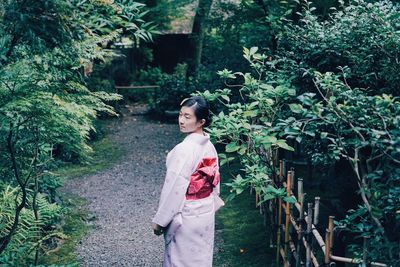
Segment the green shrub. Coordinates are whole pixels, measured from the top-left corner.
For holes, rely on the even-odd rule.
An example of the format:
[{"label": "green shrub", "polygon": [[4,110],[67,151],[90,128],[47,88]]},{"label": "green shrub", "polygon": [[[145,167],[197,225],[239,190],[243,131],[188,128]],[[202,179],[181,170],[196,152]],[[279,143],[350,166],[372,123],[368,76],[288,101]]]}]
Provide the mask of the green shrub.
[{"label": "green shrub", "polygon": [[307,2],[298,24],[287,21],[278,36],[278,50],[273,54],[258,53],[258,48],[245,49],[244,57],[249,61],[252,70],[247,73],[220,70],[221,78],[238,81],[226,83],[236,85],[241,96],[239,101],[231,101],[232,87],[202,94],[210,100],[219,102],[226,108],[215,116],[211,133],[216,140],[225,145],[225,153],[219,156],[223,165],[239,157],[245,175],[239,175],[229,183],[234,194],[240,194],[249,186],[254,187],[264,201],[274,197],[283,197],[284,188],[272,188],[270,176],[275,170],[270,166],[276,147],[293,150],[287,143],[299,142],[302,148],[317,165],[328,166],[340,160],[346,162],[352,172],[350,176],[357,188],[360,201],[357,208],[348,211],[347,217],[339,223],[355,238],[348,246],[353,255],[359,260],[364,256],[362,240],[366,236],[366,261],[382,262],[394,267],[399,264],[400,200],[399,160],[400,156],[400,127],[399,72],[400,26],[399,5],[387,1],[368,2],[360,0],[354,1],[331,14],[330,18],[323,20],[313,13],[314,8]]},{"label": "green shrub", "polygon": [[[279,55],[294,61],[297,66],[291,71],[312,69],[322,72],[328,72],[341,73],[340,67],[346,67],[346,81],[350,86],[366,88],[371,94],[378,93],[383,93],[399,95],[400,81],[400,65],[398,58],[400,51],[399,16],[400,8],[398,4],[394,4],[390,1],[377,1],[373,4],[368,1],[359,0],[357,1],[350,1],[350,5],[342,6],[340,10],[336,11],[326,20],[321,20],[314,12],[310,2],[306,2],[304,11],[298,24],[292,23],[287,23],[279,36]],[[309,90],[310,84],[299,79],[298,85],[305,92]]]},{"label": "green shrub", "polygon": [[[20,222],[11,242],[6,249],[0,256],[0,264],[5,264],[8,266],[27,266],[34,261],[36,251],[41,254],[50,249],[55,249],[51,246],[58,246],[54,242],[56,237],[59,240],[67,238],[62,232],[58,223],[62,213],[61,207],[56,204],[51,204],[40,192],[37,196],[37,213],[38,215],[37,220],[32,205],[32,197],[29,197],[27,206],[22,210],[19,218]],[[3,233],[7,231],[11,228],[14,221],[15,211],[15,199],[21,200],[18,187],[14,187],[3,185],[0,188],[0,232]]]},{"label": "green shrub", "polygon": [[59,206],[50,202],[56,200],[56,190],[60,185],[60,181],[49,172],[55,159],[83,161],[89,157],[92,148],[88,143],[91,132],[95,130],[93,122],[99,114],[117,115],[109,102],[121,99],[119,95],[100,90],[109,89],[109,85],[103,81],[94,81],[90,90],[85,78],[87,67],[92,63],[104,62],[116,54],[105,48],[124,34],[128,34],[137,40],[150,40],[153,27],[140,18],[144,13],[143,4],[130,0],[106,1],[73,1],[29,0],[27,1],[3,1],[0,5],[0,152],[0,179],[2,183],[0,193],[0,265],[25,266],[39,263],[39,258],[51,243],[64,236],[57,231],[61,210]]}]

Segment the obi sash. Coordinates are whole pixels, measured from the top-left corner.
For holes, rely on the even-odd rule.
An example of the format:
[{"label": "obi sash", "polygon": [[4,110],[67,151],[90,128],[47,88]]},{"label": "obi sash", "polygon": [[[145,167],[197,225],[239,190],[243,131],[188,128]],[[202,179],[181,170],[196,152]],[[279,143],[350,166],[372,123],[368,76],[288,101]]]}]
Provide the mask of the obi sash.
[{"label": "obi sash", "polygon": [[191,176],[189,185],[186,194],[186,200],[195,200],[204,198],[208,197],[212,193],[213,189],[220,181],[220,177],[219,170],[216,158],[205,157],[201,161],[197,167],[195,172]]}]

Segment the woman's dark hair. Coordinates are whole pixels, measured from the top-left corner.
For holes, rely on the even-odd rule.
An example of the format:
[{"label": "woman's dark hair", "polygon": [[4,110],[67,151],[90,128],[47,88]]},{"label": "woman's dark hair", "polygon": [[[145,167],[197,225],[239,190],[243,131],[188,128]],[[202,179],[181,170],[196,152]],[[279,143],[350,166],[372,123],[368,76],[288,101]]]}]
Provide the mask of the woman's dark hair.
[{"label": "woman's dark hair", "polygon": [[194,112],[195,115],[198,121],[205,119],[205,122],[204,127],[208,127],[211,124],[212,120],[210,112],[208,103],[203,97],[199,96],[192,96],[192,97],[184,99],[181,104],[181,108],[182,107],[184,106],[193,108]]}]

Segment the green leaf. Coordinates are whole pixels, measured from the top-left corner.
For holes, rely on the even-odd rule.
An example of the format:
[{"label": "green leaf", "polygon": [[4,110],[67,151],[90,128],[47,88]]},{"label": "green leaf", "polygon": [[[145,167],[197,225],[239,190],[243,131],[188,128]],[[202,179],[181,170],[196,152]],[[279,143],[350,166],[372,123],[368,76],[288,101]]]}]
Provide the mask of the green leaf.
[{"label": "green leaf", "polygon": [[315,137],[315,132],[311,131],[304,131],[304,133],[310,136]]},{"label": "green leaf", "polygon": [[266,135],[268,136],[262,136],[261,141],[261,143],[275,143],[277,142],[277,138],[274,136]]},{"label": "green leaf", "polygon": [[288,89],[288,95],[293,96],[297,95],[296,94],[296,90],[294,89]]},{"label": "green leaf", "polygon": [[303,109],[302,105],[293,103],[294,104],[289,104],[289,106],[292,112],[295,113],[300,113],[304,110]]},{"label": "green leaf", "polygon": [[285,149],[289,151],[294,151],[294,148],[288,145],[285,140],[279,140],[276,144],[281,148]]},{"label": "green leaf", "polygon": [[235,191],[238,196],[240,194],[246,189],[242,188],[236,188]]},{"label": "green leaf", "polygon": [[283,197],[283,199],[284,201],[292,204],[296,203],[296,200],[292,197],[288,197],[287,196]]},{"label": "green leaf", "polygon": [[221,78],[226,79],[235,79],[236,77],[232,72],[232,71],[225,69],[221,71],[218,71],[217,73]]},{"label": "green leaf", "polygon": [[256,110],[247,110],[249,111],[246,111],[242,114],[246,117],[256,117],[258,113]]},{"label": "green leaf", "polygon": [[276,196],[272,194],[266,194],[262,196],[262,202],[263,202],[276,198]]},{"label": "green leaf", "polygon": [[283,194],[285,189],[283,188],[278,189],[272,186],[273,185],[268,185],[265,189],[265,193],[274,194],[272,195],[278,196],[282,194]]},{"label": "green leaf", "polygon": [[272,91],[274,89],[273,86],[272,86],[268,84],[260,84],[259,87],[266,90],[271,90]]},{"label": "green leaf", "polygon": [[220,165],[222,166],[234,160],[236,158],[234,157],[230,157],[223,159],[220,161]]},{"label": "green leaf", "polygon": [[243,155],[246,153],[247,147],[246,146],[242,146],[240,150],[239,149],[238,154]]},{"label": "green leaf", "polygon": [[233,142],[229,143],[227,146],[226,144],[225,150],[227,153],[231,153],[236,151],[240,149],[240,146],[235,143],[237,142]]},{"label": "green leaf", "polygon": [[252,55],[253,55],[258,51],[258,47],[251,47],[250,50],[249,54]]},{"label": "green leaf", "polygon": [[230,100],[229,96],[225,95],[221,95],[221,99],[222,97],[225,101],[230,102]]}]

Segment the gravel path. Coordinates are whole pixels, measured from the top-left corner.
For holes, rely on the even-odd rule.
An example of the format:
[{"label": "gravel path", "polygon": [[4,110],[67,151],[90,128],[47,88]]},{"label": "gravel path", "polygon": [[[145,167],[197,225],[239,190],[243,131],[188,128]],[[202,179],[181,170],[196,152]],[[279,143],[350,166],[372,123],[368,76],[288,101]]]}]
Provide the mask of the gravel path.
[{"label": "gravel path", "polygon": [[163,239],[154,235],[151,229],[151,220],[155,213],[165,173],[165,158],[168,151],[182,139],[178,127],[174,124],[164,124],[147,120],[142,116],[128,116],[109,125],[113,128],[109,138],[118,145],[123,146],[127,153],[123,156],[121,161],[109,169],[96,174],[72,180],[65,186],[66,190],[78,195],[87,199],[89,203],[87,207],[89,211],[94,213],[96,217],[94,230],[87,235],[78,247],[77,252],[83,266],[161,266],[163,254]]}]

